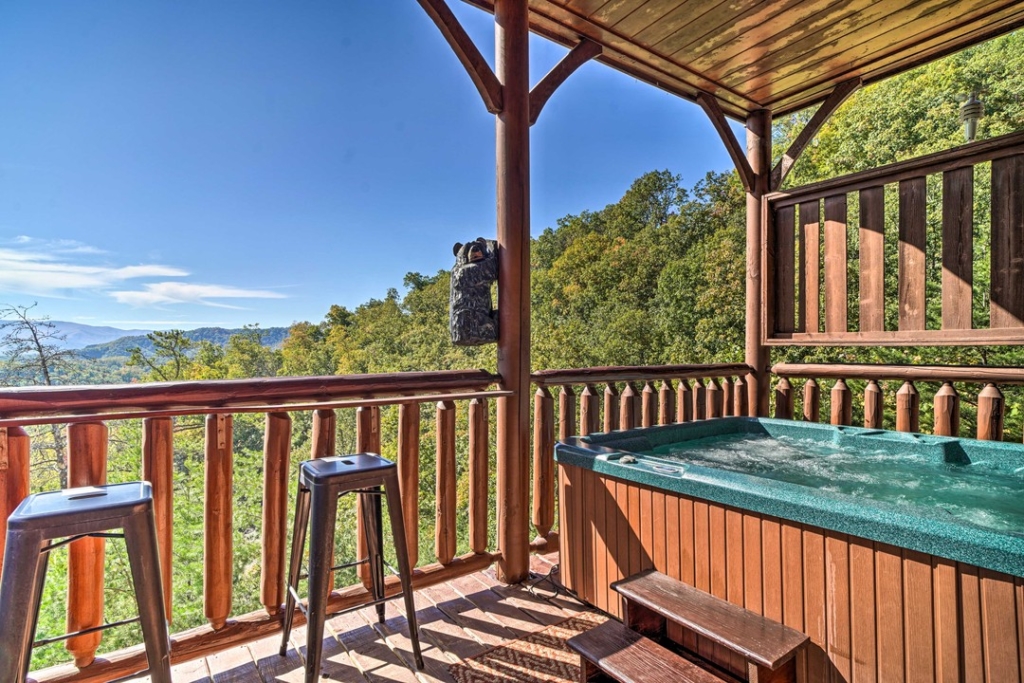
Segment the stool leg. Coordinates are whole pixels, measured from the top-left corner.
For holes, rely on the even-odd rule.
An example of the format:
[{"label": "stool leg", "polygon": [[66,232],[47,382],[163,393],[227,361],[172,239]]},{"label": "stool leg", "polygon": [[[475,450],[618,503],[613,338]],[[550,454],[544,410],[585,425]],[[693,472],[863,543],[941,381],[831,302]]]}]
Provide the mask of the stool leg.
[{"label": "stool leg", "polygon": [[305,683],[315,683],[319,675],[322,649],[322,639],[332,578],[331,567],[336,519],[338,493],[333,487],[312,487],[309,576],[309,595],[307,603],[307,651]]},{"label": "stool leg", "polygon": [[[359,493],[362,500],[360,506],[363,512],[363,525],[367,540],[368,560],[370,569],[372,592],[374,600],[382,600],[385,594],[384,589],[384,569],[382,545],[382,526],[380,488],[377,486],[378,495]],[[381,603],[376,605],[379,622],[383,624],[385,620],[385,605]]]},{"label": "stool leg", "polygon": [[24,681],[27,677],[38,615],[39,604],[47,567],[48,555],[42,551],[44,540],[41,533],[12,530],[8,530],[5,548],[5,559],[0,586],[0,641],[0,681]]},{"label": "stool leg", "polygon": [[284,613],[282,643],[279,653],[282,657],[286,655],[293,622],[296,601],[292,589],[297,590],[301,568],[301,563],[309,517],[310,501],[310,492],[300,484],[297,491],[296,504],[290,560],[285,594],[286,599]]},{"label": "stool leg", "polygon": [[406,543],[406,538],[397,473],[391,472],[385,478],[385,492],[387,496],[388,507],[392,530],[393,541],[403,593],[410,635],[417,669],[422,670],[424,666],[420,647],[414,597],[411,583],[412,575]]},{"label": "stool leg", "polygon": [[164,605],[164,595],[161,578],[159,553],[156,541],[156,528],[151,505],[146,513],[133,515],[124,522],[125,539],[149,667],[149,675],[153,683],[172,683],[170,661],[170,643]]}]

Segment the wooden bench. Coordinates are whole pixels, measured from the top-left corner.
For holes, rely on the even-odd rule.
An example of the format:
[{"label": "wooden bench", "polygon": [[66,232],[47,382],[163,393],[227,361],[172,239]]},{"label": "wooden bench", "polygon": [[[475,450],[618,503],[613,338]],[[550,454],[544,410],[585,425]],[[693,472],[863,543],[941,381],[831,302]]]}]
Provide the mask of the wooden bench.
[{"label": "wooden bench", "polygon": [[590,630],[570,638],[567,642],[568,646],[581,655],[581,683],[597,680],[603,673],[623,683],[722,683],[726,680],[711,673],[614,620],[610,620]]},{"label": "wooden bench", "polygon": [[[710,640],[743,659],[746,665],[746,672],[725,667],[738,674],[744,673],[750,683],[775,683],[795,681],[795,657],[810,640],[806,634],[718,598],[653,570],[649,570],[612,584],[623,599],[623,623],[628,629],[657,640],[665,639],[667,622],[672,622],[702,637]],[[725,666],[724,662],[711,660],[717,665]]]}]

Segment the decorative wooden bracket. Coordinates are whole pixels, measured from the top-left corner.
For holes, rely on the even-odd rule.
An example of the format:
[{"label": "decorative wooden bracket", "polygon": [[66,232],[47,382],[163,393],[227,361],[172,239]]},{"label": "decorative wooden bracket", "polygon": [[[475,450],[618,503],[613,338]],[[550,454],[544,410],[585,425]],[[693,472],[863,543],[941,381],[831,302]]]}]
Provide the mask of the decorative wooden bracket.
[{"label": "decorative wooden bracket", "polygon": [[545,103],[563,82],[583,64],[602,53],[602,46],[584,37],[563,59],[556,64],[530,92],[530,117],[529,121],[531,126],[536,122]]},{"label": "decorative wooden bracket", "polygon": [[818,109],[772,170],[770,189],[774,191],[779,189],[784,179],[802,153],[804,149],[839,106],[854,92],[862,85],[860,77],[856,77],[838,84],[829,96]]},{"label": "decorative wooden bracket", "polygon": [[465,31],[444,0],[417,0],[437,26],[463,65],[479,92],[489,113],[497,114],[503,110],[503,87],[494,73],[472,40]]},{"label": "decorative wooden bracket", "polygon": [[756,177],[739,142],[730,128],[723,111],[715,98],[707,93],[701,91],[695,99],[709,117],[711,121],[726,147],[740,176],[741,180],[747,192],[754,192]]}]

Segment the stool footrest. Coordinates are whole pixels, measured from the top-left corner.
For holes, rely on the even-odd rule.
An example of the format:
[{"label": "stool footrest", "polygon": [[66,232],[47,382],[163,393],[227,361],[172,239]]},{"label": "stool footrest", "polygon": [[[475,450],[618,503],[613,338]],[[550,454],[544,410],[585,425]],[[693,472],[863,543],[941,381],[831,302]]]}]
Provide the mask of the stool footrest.
[{"label": "stool footrest", "polygon": [[59,642],[75,637],[134,623],[140,622],[140,618],[136,617],[130,619],[122,620],[84,629],[63,635],[34,641],[32,647],[34,648]]}]

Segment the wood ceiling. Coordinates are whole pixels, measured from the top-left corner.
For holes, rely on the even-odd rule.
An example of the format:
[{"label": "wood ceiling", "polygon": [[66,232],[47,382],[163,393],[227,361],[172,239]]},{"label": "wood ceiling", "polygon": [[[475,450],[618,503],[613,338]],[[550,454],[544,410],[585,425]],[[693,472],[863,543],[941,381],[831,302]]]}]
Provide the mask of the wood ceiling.
[{"label": "wood ceiling", "polygon": [[[765,108],[780,116],[821,102],[837,84],[858,77],[865,83],[884,78],[1024,25],[1024,0],[529,0],[531,30],[570,47],[586,37],[604,47],[599,61],[667,91],[692,100],[702,91],[715,95],[726,114],[743,120],[750,111]],[[464,0],[492,12],[494,0]]]}]

